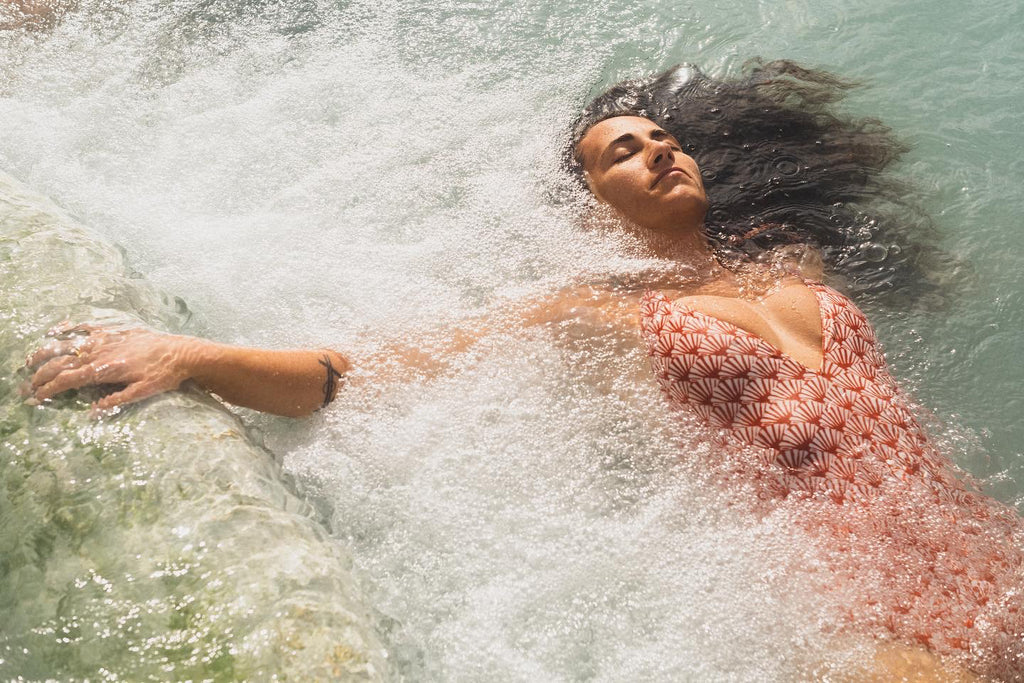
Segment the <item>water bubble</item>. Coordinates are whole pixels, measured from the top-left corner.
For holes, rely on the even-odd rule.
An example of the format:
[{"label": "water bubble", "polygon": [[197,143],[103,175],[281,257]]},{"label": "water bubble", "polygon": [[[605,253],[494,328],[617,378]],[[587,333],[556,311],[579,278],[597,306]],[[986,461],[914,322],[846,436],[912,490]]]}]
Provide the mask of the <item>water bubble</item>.
[{"label": "water bubble", "polygon": [[800,172],[800,168],[795,158],[789,157],[784,157],[777,159],[774,163],[774,167],[785,176],[792,176],[797,174]]},{"label": "water bubble", "polygon": [[885,260],[889,253],[889,249],[885,246],[877,243],[869,243],[861,247],[861,252],[864,258],[870,262],[881,262]]}]

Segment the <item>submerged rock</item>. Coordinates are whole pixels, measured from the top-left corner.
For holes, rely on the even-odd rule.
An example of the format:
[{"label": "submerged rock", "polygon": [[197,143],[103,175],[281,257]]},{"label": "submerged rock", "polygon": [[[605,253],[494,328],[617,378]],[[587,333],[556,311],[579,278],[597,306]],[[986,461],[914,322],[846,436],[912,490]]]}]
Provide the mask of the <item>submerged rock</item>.
[{"label": "submerged rock", "polygon": [[97,421],[88,414],[94,390],[68,393],[43,406],[26,405],[17,387],[29,377],[23,361],[51,326],[64,319],[179,330],[190,315],[182,302],[160,293],[128,269],[122,252],[7,176],[0,173],[0,375],[0,536],[0,678],[135,680],[205,679],[380,680],[386,676],[386,657],[350,569],[350,559],[316,519],[312,507],[296,495],[270,454],[252,441],[237,418],[209,396],[191,389],[158,396]]}]

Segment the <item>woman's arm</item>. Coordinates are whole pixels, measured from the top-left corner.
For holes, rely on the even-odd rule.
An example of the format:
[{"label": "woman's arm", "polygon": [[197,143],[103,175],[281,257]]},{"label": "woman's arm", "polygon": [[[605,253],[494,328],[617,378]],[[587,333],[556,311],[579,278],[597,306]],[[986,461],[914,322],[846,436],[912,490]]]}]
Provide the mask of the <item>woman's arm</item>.
[{"label": "woman's arm", "polygon": [[482,339],[497,332],[514,333],[530,328],[557,324],[571,318],[594,328],[627,327],[640,329],[635,297],[628,297],[598,286],[569,287],[539,299],[503,303],[494,311],[485,315],[461,319],[455,324],[415,333],[410,337],[378,345],[370,354],[353,357],[352,362],[361,372],[352,377],[352,382],[404,380],[415,377],[429,380],[449,370],[451,360],[469,349]]},{"label": "woman's arm", "polygon": [[[352,365],[347,358],[331,350],[274,351],[220,344],[197,338],[137,329],[120,329],[83,325],[59,327],[52,332],[57,338],[43,346],[28,359],[28,365],[37,368],[31,380],[31,401],[45,401],[62,392],[94,385],[120,385],[124,386],[94,403],[94,410],[105,410],[179,388],[188,379],[232,404],[294,418],[308,415],[332,402]],[[596,287],[568,289],[537,302],[503,307],[498,314],[463,321],[457,326],[428,332],[400,342],[382,345],[372,354],[355,360],[361,371],[358,379],[372,382],[434,377],[449,369],[449,361],[495,330],[515,330],[574,318],[598,328],[635,324],[635,301]]]},{"label": "woman's arm", "polygon": [[346,358],[331,350],[273,351],[220,344],[192,337],[164,334],[143,329],[120,330],[86,325],[54,330],[59,335],[73,334],[72,338],[59,338],[45,345],[29,358],[28,365],[38,368],[30,381],[33,400],[43,401],[65,391],[92,385],[125,385],[122,389],[97,401],[93,408],[104,410],[178,388],[185,380],[191,380],[232,404],[285,416],[296,417],[308,415],[333,400],[350,366]]}]

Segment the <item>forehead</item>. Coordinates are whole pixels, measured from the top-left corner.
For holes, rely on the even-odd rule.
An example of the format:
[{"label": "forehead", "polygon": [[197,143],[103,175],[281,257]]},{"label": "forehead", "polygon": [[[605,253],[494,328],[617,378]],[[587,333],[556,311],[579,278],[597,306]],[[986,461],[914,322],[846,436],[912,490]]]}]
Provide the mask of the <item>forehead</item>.
[{"label": "forehead", "polygon": [[599,122],[590,128],[579,142],[578,147],[581,158],[586,166],[587,159],[593,159],[599,154],[614,140],[625,134],[632,134],[643,138],[652,131],[661,128],[656,123],[646,118],[635,116],[616,116]]}]

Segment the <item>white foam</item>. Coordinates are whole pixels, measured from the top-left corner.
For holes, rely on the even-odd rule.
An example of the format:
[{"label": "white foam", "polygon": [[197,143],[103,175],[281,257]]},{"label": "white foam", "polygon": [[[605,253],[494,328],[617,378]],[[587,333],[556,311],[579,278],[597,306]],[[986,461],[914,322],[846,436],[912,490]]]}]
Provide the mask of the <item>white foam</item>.
[{"label": "white foam", "polygon": [[[583,95],[613,68],[632,74],[675,33],[692,27],[698,42],[707,31],[698,14],[680,17],[630,6],[572,13],[546,3],[496,6],[480,16],[445,4],[354,3],[338,8],[283,4],[288,20],[262,18],[212,2],[203,7],[231,16],[211,24],[154,0],[124,8],[86,2],[46,40],[15,45],[20,63],[5,70],[3,165],[126,246],[139,271],[188,302],[196,314],[195,329],[223,340],[280,346],[321,345],[365,351],[381,341],[494,312],[516,296],[537,296],[588,271],[621,268],[625,261],[604,238],[579,230],[572,206],[556,206],[546,197],[557,162],[554,147]],[[346,394],[314,427],[265,422],[268,440],[305,487],[333,508],[334,533],[350,549],[376,607],[392,657],[411,679],[777,680],[791,677],[822,649],[829,612],[817,593],[789,580],[788,569],[814,547],[780,520],[757,521],[708,484],[700,460],[715,457],[703,439],[668,417],[641,357],[571,329],[492,336],[461,361],[460,371],[431,383],[392,384]],[[306,32],[281,33],[274,26],[300,26],[307,13],[323,22]],[[531,38],[513,29],[514,20],[535,27]],[[834,643],[825,661],[843,662]]]}]

